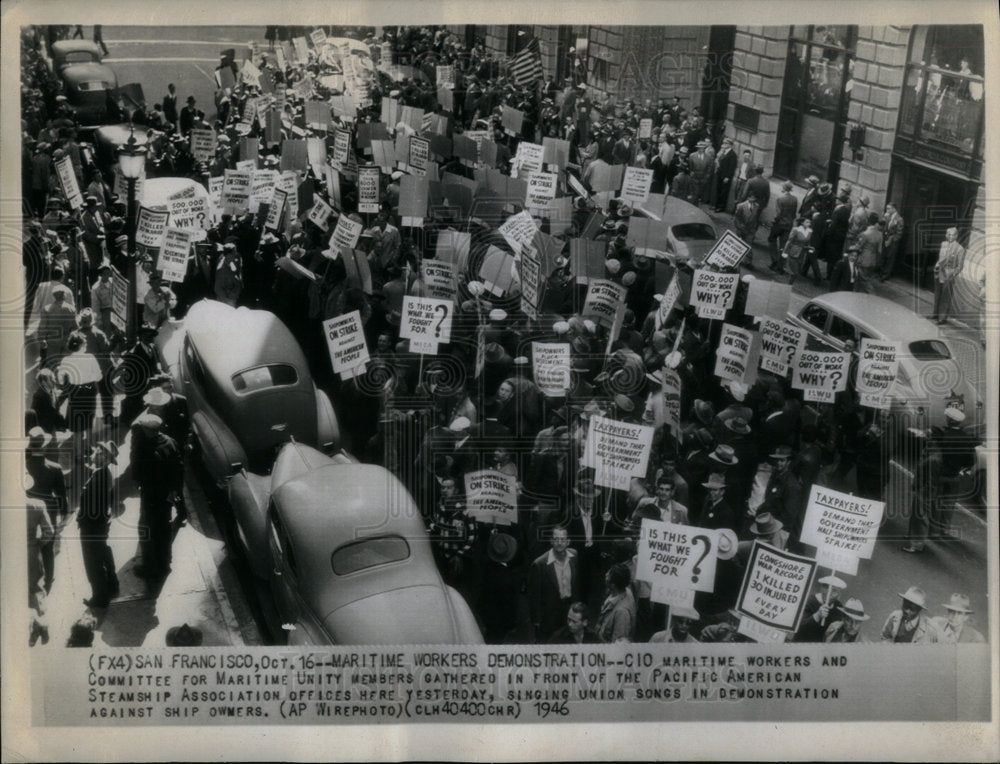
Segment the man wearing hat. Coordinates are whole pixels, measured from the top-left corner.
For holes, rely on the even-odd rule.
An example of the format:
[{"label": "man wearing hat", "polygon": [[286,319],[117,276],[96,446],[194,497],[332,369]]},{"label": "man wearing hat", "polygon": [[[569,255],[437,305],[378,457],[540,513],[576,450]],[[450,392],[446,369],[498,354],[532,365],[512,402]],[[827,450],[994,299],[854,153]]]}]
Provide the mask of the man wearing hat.
[{"label": "man wearing hat", "polygon": [[764,501],[757,511],[758,516],[765,513],[779,520],[794,533],[796,538],[800,525],[803,508],[801,484],[791,468],[794,453],[789,446],[781,446],[769,455],[773,465],[766,487]]},{"label": "man wearing hat", "polygon": [[81,213],[82,239],[91,270],[97,270],[106,256],[106,248],[107,230],[110,225],[110,220],[106,213],[99,207],[98,198],[89,193],[85,198],[85,207]]},{"label": "man wearing hat", "polygon": [[[510,639],[515,628],[519,626],[518,609],[524,577],[524,568],[518,542],[510,525],[503,531],[494,530],[488,535],[485,554],[480,562],[481,575],[478,596],[479,613],[484,627],[484,637],[489,644],[505,643]],[[517,638],[511,641],[524,642],[531,637],[518,631]]]},{"label": "man wearing hat", "polygon": [[132,427],[132,441],[130,457],[133,479],[140,491],[140,510],[139,527],[142,564],[135,569],[136,575],[153,580],[163,579],[170,573],[172,539],[170,523],[171,517],[170,495],[183,489],[183,463],[181,453],[173,439],[161,432],[162,419],[145,411],[137,417]]},{"label": "man wearing hat", "polygon": [[155,271],[149,275],[149,288],[143,299],[143,322],[157,328],[165,322],[169,316],[170,309],[176,305],[176,297],[173,292],[164,282],[159,272]]},{"label": "man wearing hat", "polygon": [[729,195],[732,189],[732,181],[737,169],[738,158],[733,148],[731,139],[725,138],[715,161],[716,187],[714,210],[720,212],[727,210]]},{"label": "man wearing hat", "polygon": [[577,554],[569,545],[569,533],[565,527],[557,526],[551,530],[551,549],[534,560],[530,570],[528,590],[531,616],[534,629],[536,643],[545,643],[558,628],[565,623],[570,604],[581,600],[582,584]]},{"label": "man wearing hat", "polygon": [[118,447],[113,441],[101,441],[94,446],[90,459],[90,471],[80,495],[77,523],[80,531],[81,549],[85,571],[92,590],[91,598],[83,601],[91,608],[105,608],[119,592],[119,584],[114,557],[108,539],[114,501],[114,479],[108,466],[117,462]]},{"label": "man wearing hat", "polygon": [[758,539],[779,549],[785,549],[789,538],[789,533],[784,528],[784,524],[768,512],[758,512],[750,526],[749,531],[751,540],[740,542],[741,551],[745,548],[748,560],[753,539]]},{"label": "man wearing hat", "polygon": [[708,140],[701,140],[697,142],[696,151],[689,156],[688,161],[691,177],[694,185],[693,196],[696,204],[700,202],[705,194],[710,174],[714,168],[714,161],[707,155],[706,151]]},{"label": "man wearing hat", "polygon": [[863,622],[869,620],[870,616],[865,613],[863,605],[859,599],[852,598],[840,606],[838,613],[839,619],[830,623],[823,636],[823,641],[829,643],[868,643],[867,639],[861,637],[860,630]]},{"label": "man wearing hat", "polygon": [[48,519],[48,524],[53,530],[53,535],[49,542],[40,545],[45,591],[50,591],[54,575],[55,535],[67,510],[67,491],[64,474],[59,464],[45,458],[46,450],[53,439],[51,435],[37,426],[28,431],[25,458],[25,467],[30,485],[27,489],[27,497],[44,502]]},{"label": "man wearing hat", "polygon": [[729,504],[726,499],[727,482],[723,474],[716,472],[709,475],[708,479],[700,485],[708,492],[695,523],[699,527],[714,529],[725,528],[736,530],[738,526],[737,515]]},{"label": "man wearing hat", "polygon": [[939,447],[941,455],[940,489],[935,507],[930,519],[931,523],[931,537],[953,537],[952,518],[957,498],[962,495],[963,478],[968,475],[975,463],[976,438],[968,434],[965,429],[966,414],[956,406],[948,406],[944,410],[945,426],[932,433],[932,437]]},{"label": "man wearing hat", "polygon": [[186,100],[186,104],[182,109],[179,116],[179,128],[180,132],[183,136],[187,137],[197,121],[202,117],[196,107],[196,100],[193,95],[189,95]]},{"label": "man wearing hat", "polygon": [[649,643],[696,643],[700,642],[690,632],[693,624],[699,621],[700,615],[696,609],[688,607],[675,606],[670,609],[670,628],[655,633],[649,638]]},{"label": "man wearing hat", "polygon": [[112,384],[117,392],[125,393],[121,404],[119,421],[127,427],[144,406],[143,399],[148,388],[148,382],[154,375],[163,371],[154,345],[157,329],[145,323],[138,330],[136,344],[122,355],[121,361],[112,376]]},{"label": "man wearing hat", "polygon": [[97,325],[106,336],[111,336],[113,332],[113,326],[111,319],[113,308],[112,270],[110,262],[106,260],[101,262],[97,272],[98,278],[90,290],[90,302],[91,308],[97,318]]},{"label": "man wearing hat", "polygon": [[840,605],[839,595],[846,587],[846,583],[832,574],[816,580],[813,593],[806,601],[799,627],[794,636],[794,642],[822,642],[827,629],[831,622],[839,617],[838,609]]},{"label": "man wearing hat", "polygon": [[940,642],[937,627],[926,614],[926,596],[924,590],[916,586],[911,586],[900,596],[902,600],[900,609],[894,611],[888,616],[881,633],[881,642],[923,644]]},{"label": "man wearing hat", "polygon": [[947,644],[966,643],[985,643],[986,639],[980,632],[967,624],[970,616],[974,611],[970,607],[970,599],[967,595],[953,592],[948,603],[942,604],[947,612],[947,616],[940,616],[932,618],[932,622],[939,632],[940,641]]}]

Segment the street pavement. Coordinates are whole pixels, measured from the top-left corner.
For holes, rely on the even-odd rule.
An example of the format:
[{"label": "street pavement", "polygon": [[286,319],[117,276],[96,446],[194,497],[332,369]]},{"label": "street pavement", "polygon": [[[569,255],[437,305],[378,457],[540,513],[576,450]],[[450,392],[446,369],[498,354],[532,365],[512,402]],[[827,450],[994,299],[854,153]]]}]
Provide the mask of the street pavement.
[{"label": "street pavement", "polygon": [[[132,574],[137,552],[138,497],[124,485],[124,512],[113,524],[111,541],[122,584],[121,594],[100,617],[96,643],[121,646],[162,645],[168,628],[185,623],[203,629],[205,645],[260,644],[264,640],[256,624],[253,592],[247,594],[245,567],[231,557],[195,474],[189,465],[185,495],[191,515],[189,523],[178,530],[173,547],[174,569],[159,591]],[[911,555],[901,552],[909,508],[908,475],[897,464],[890,475],[888,514],[873,559],[861,562],[857,577],[845,577],[849,584],[847,596],[860,596],[872,618],[864,633],[875,639],[887,614],[898,606],[899,593],[916,584],[926,589],[933,614],[943,614],[939,606],[955,591],[968,593],[980,618],[975,627],[986,632],[986,524],[979,515],[960,508],[955,517],[956,540],[930,543],[925,554]],[[121,83],[141,82],[149,105],[160,100],[169,82],[176,84],[179,108],[191,93],[210,119],[214,115],[212,74],[222,49],[255,40],[263,44],[264,27],[105,27],[104,36],[110,51],[108,63],[114,67]],[[51,644],[64,644],[71,625],[86,609],[81,600],[90,594],[82,564],[74,520],[64,528],[48,610]],[[985,382],[985,357],[977,329],[953,322],[944,328],[964,372],[982,392]],[[899,278],[880,285],[878,292],[924,316],[930,313],[930,294]],[[763,227],[753,250],[756,277],[772,278]],[[791,309],[824,290],[805,278],[796,281]],[[709,212],[719,231],[731,227],[731,216]],[[127,465],[128,441],[122,446],[122,471]]]}]

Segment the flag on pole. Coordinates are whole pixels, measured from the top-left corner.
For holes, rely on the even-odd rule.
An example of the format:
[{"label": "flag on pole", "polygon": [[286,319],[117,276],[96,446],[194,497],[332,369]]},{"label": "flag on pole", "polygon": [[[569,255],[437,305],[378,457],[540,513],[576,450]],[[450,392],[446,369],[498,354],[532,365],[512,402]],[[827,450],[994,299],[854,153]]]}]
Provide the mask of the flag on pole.
[{"label": "flag on pole", "polygon": [[543,74],[543,69],[538,41],[535,37],[531,39],[524,49],[515,54],[510,61],[509,72],[516,83],[520,86],[529,85],[542,78]]}]

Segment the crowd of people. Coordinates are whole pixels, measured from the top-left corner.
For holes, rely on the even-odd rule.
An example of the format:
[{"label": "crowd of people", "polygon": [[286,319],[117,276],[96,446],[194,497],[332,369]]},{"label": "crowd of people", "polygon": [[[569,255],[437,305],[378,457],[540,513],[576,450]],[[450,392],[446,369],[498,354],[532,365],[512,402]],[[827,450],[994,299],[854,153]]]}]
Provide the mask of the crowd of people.
[{"label": "crowd of people", "polygon": [[[810,486],[816,483],[882,499],[890,446],[885,412],[862,406],[852,384],[830,404],[806,404],[789,379],[761,371],[753,384],[722,382],[713,373],[720,323],[701,318],[683,302],[661,318],[655,270],[672,267],[635,252],[626,240],[631,208],[620,200],[577,193],[568,226],[537,218],[538,228],[554,242],[537,321],[522,312],[517,275],[506,289],[491,290],[472,267],[460,274],[451,342],[430,358],[411,352],[400,331],[404,295],[430,295],[421,265],[436,258],[439,238],[455,230],[471,232],[470,262],[481,263],[488,248],[518,254],[491,222],[450,206],[430,207],[420,226],[399,218],[402,170],[380,173],[379,212],[359,215],[357,182],[343,172],[337,199],[314,170],[300,172],[312,195],[365,227],[357,246],[371,276],[365,280],[329,250],[330,231],[307,219],[308,208],[277,230],[247,211],[222,210],[193,248],[183,281],[165,283],[150,253],[129,251],[125,202],[111,191],[108,166],[102,166],[45,63],[45,31],[25,30],[22,51],[27,356],[35,381],[27,415],[31,570],[29,599],[41,634],[60,530],[76,508],[93,611],[103,612],[120,589],[106,536],[118,506],[110,472],[130,431],[130,478],[140,494],[141,575],[156,582],[171,572],[171,528],[185,522],[182,457],[189,434],[184,403],[155,349],[156,333],[202,298],[276,313],[293,332],[335,406],[349,451],[393,471],[409,487],[424,516],[442,576],[468,600],[489,642],[731,641],[741,638],[734,609],[753,539],[805,553],[799,539]],[[764,169],[677,98],[659,103],[593,103],[579,71],[565,81],[517,82],[508,65],[441,27],[357,31],[376,57],[414,68],[411,77],[374,78],[352,121],[333,113],[332,123],[347,128],[379,122],[383,96],[448,118],[450,135],[488,129],[496,151],[495,169],[509,175],[519,141],[568,140],[568,172],[586,188],[600,163],[653,169],[652,190],[732,213],[737,234],[752,243],[771,198]],[[829,281],[832,289],[868,289],[891,273],[903,223],[897,211],[868,212],[869,198],[812,179],[800,204],[785,183],[768,236],[773,270]],[[146,174],[187,177],[206,184],[240,162],[240,137],[263,137],[263,121],[238,130],[244,110],[263,88],[241,81],[219,94],[219,116],[208,120],[191,96],[179,112],[175,87],[150,109],[126,109],[135,123],[151,128]],[[699,592],[693,608],[666,610],[636,578],[637,542],[643,518],[723,530],[714,592]],[[656,427],[647,471],[624,490],[611,490],[582,461],[590,421],[595,415]],[[283,93],[282,139],[327,133],[305,125],[298,83],[311,77],[316,100],[327,95],[318,79],[332,69],[311,49],[308,62],[288,58],[284,69],[265,48],[255,61]],[[605,243],[604,276],[627,290],[621,321],[609,327],[582,314],[587,288],[570,257],[570,241],[583,237]],[[517,521],[509,527],[483,523],[468,516],[464,477],[486,467],[517,478]],[[866,614],[859,598],[830,598],[831,587],[812,598],[796,640],[856,641]],[[323,321],[358,309],[372,358],[364,374],[343,380],[333,373],[322,329]],[[975,632],[957,617],[939,625],[924,615],[925,593],[911,588],[881,634],[894,641],[956,641]],[[947,534],[954,497],[934,479],[917,485],[910,551]],[[116,319],[111,280],[137,258],[149,277],[134,345]],[[927,440],[964,448],[927,449],[925,472],[954,481],[969,467],[973,445],[960,434],[964,414],[949,412],[952,432],[935,433]],[[564,342],[571,351],[571,375],[564,395],[546,396],[534,380],[530,342]],[[665,368],[681,377],[679,433],[667,426],[663,390]],[[85,200],[73,211],[53,168],[68,156]],[[217,149],[211,161],[195,160],[188,136],[195,127],[214,130]],[[452,113],[438,103],[434,68],[455,66]],[[275,169],[281,161],[281,144],[262,143],[256,166]],[[525,114],[518,136],[505,131],[499,117],[504,104]],[[743,276],[729,323],[753,327],[741,308],[751,276]],[[474,181],[474,169],[446,156],[438,171]],[[947,612],[968,615],[968,597],[956,594]],[[269,27],[266,49],[296,35]],[[477,342],[484,334],[482,372],[476,375]],[[595,211],[605,224],[587,232]],[[403,122],[388,130],[414,132]],[[357,164],[368,160],[356,144]]]}]

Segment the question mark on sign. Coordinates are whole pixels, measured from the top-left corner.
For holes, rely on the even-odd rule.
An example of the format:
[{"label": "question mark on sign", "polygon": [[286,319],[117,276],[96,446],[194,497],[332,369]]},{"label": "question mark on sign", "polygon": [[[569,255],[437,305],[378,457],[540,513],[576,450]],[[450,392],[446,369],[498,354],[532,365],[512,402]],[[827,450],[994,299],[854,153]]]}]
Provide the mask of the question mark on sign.
[{"label": "question mark on sign", "polygon": [[724,298],[724,304],[728,304],[733,294],[731,290],[725,289],[727,290],[723,290],[722,294]]},{"label": "question mark on sign", "polygon": [[831,377],[834,381],[834,387],[836,388],[839,384],[840,379],[843,377],[843,373],[839,370],[834,370],[836,371],[831,372]]},{"label": "question mark on sign", "polygon": [[787,355],[786,365],[791,365],[795,352],[795,345],[789,345],[785,347]]},{"label": "question mark on sign", "polygon": [[705,547],[703,551],[693,567],[691,579],[693,583],[697,583],[701,569],[700,564],[708,555],[711,550],[711,541],[709,537],[705,535],[697,535],[692,538],[692,547],[700,540],[704,542]]},{"label": "question mark on sign", "polygon": [[441,327],[443,321],[447,318],[448,314],[448,308],[444,305],[440,304],[435,307],[435,312],[441,311],[441,317],[438,322],[435,328],[435,338],[440,337]]}]

